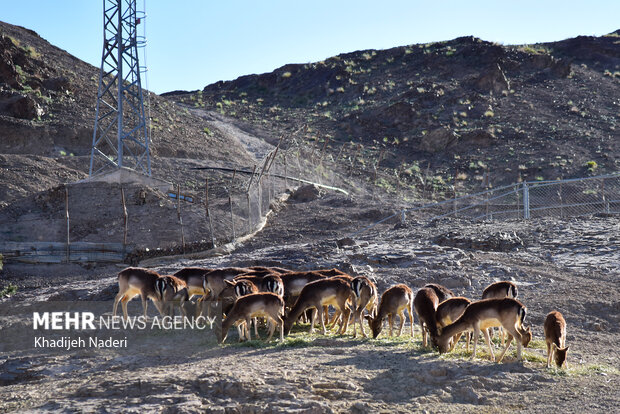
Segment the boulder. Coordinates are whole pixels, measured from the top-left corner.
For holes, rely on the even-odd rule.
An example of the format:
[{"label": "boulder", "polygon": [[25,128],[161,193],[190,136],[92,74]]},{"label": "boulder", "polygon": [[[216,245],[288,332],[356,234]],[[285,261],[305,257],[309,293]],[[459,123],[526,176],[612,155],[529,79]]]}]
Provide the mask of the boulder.
[{"label": "boulder", "polygon": [[26,95],[21,95],[9,105],[9,110],[12,116],[16,118],[25,119],[30,120],[41,116],[45,113],[43,110],[34,99]]},{"label": "boulder", "polygon": [[433,130],[424,136],[422,138],[420,142],[420,150],[426,151],[434,153],[443,151],[452,146],[458,141],[458,135],[448,127],[441,127]]},{"label": "boulder", "polygon": [[510,84],[498,63],[484,73],[476,80],[475,84],[476,88],[484,92],[491,92],[497,95],[501,95],[502,92],[510,90]]},{"label": "boulder", "polygon": [[291,194],[290,199],[296,202],[307,202],[315,200],[320,197],[320,191],[314,184],[308,184],[310,185],[305,185],[298,188]]}]

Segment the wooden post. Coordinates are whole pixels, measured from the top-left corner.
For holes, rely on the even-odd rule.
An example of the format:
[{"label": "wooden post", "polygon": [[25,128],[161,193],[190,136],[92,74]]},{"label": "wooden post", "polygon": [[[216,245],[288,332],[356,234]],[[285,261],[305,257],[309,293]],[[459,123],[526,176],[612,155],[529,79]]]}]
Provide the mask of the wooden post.
[{"label": "wooden post", "polygon": [[609,206],[607,202],[606,203],[605,186],[605,179],[603,178],[601,178],[601,198],[603,206],[603,210],[604,209],[606,213],[609,213]]},{"label": "wooden post", "polygon": [[252,221],[251,210],[250,195],[250,191],[254,176],[256,172],[257,166],[255,163],[253,169],[246,192],[246,196],[248,213],[248,233],[250,233],[252,229]]},{"label": "wooden post", "polygon": [[231,181],[230,188],[228,193],[228,197],[230,209],[231,222],[233,239],[234,240],[236,239],[236,235],[235,228],[233,210],[232,198],[231,195],[234,183],[234,181],[236,174],[236,167],[233,172],[233,175]]},{"label": "wooden post", "polygon": [[66,228],[66,258],[67,264],[70,260],[70,226],[69,205],[68,192],[68,188],[65,184],[65,206]]},{"label": "wooden post", "polygon": [[284,152],[283,155],[284,168],[284,172],[285,190],[289,189],[288,188],[288,178],[287,173],[288,173],[287,169],[287,165],[286,152]]},{"label": "wooden post", "polygon": [[181,201],[180,184],[177,184],[177,214],[180,226],[181,231],[181,235],[182,251],[184,255],[185,253],[185,246],[184,229],[182,217],[181,212]]},{"label": "wooden post", "polygon": [[208,220],[209,224],[212,243],[212,247],[214,248],[216,247],[214,234],[212,220],[209,209],[209,189],[208,178],[205,178],[205,209],[206,217]]},{"label": "wooden post", "polygon": [[457,183],[458,169],[455,170],[454,183],[453,189],[454,197],[454,207],[453,205],[454,211],[454,215],[456,218],[458,209],[457,206]]},{"label": "wooden post", "polygon": [[128,215],[127,211],[126,204],[124,189],[125,188],[121,187],[121,198],[123,210],[123,219],[124,231],[123,240],[123,244],[125,247],[127,243],[128,225]]},{"label": "wooden post", "polygon": [[327,137],[321,151],[320,155],[320,159],[318,164],[319,166],[323,164],[322,163],[326,149],[330,140],[330,138],[328,135]]},{"label": "wooden post", "polygon": [[562,178],[560,178],[558,194],[559,198],[560,210],[560,217],[564,217],[563,200],[563,189]]}]

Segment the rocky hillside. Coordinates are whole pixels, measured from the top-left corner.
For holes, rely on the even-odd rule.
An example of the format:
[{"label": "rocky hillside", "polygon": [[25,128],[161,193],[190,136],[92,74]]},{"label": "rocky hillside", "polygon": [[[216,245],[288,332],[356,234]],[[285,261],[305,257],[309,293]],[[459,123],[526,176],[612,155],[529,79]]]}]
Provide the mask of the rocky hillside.
[{"label": "rocky hillside", "polygon": [[306,125],[304,139],[317,146],[328,140],[328,148],[350,159],[355,153],[356,144],[362,143],[362,162],[374,163],[382,152],[380,166],[414,175],[428,169],[449,184],[455,177],[473,186],[482,181],[486,170],[490,173],[491,185],[515,182],[520,178],[530,180],[553,179],[617,171],[620,165],[620,136],[618,122],[620,110],[620,35],[618,31],[602,37],[580,37],[553,43],[516,46],[504,46],[472,37],[464,37],[445,42],[412,45],[383,50],[367,50],[339,55],[321,62],[286,65],[270,73],[245,76],[232,81],[208,85],[202,91],[166,94],[169,98],[209,110],[216,110],[231,117],[288,134]]},{"label": "rocky hillside", "polygon": [[[92,139],[99,70],[52,45],[30,30],[0,22],[0,167],[2,182],[0,186],[0,203],[7,203],[31,193],[86,177]],[[228,163],[232,160],[249,164],[253,157],[219,130],[208,128],[206,121],[169,101],[151,93],[148,95],[152,124],[152,154],[155,159],[171,158],[209,160]]]}]

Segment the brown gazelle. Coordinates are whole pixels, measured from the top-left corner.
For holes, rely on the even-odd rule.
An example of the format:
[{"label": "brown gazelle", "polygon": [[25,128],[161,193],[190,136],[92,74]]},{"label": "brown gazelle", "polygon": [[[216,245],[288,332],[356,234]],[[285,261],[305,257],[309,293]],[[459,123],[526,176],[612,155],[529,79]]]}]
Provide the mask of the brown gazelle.
[{"label": "brown gazelle", "polygon": [[[267,341],[271,339],[275,330],[276,326],[280,326],[280,340],[283,341],[283,330],[284,302],[282,298],[276,294],[263,292],[264,293],[254,293],[238,298],[222,323],[222,331],[219,336],[220,342],[224,342],[231,326],[238,321],[243,321],[248,327],[252,318],[259,317],[267,317],[272,323]],[[250,330],[246,328],[246,339],[251,340]]]},{"label": "brown gazelle", "polygon": [[389,331],[390,338],[393,334],[393,326],[394,318],[397,314],[400,319],[400,324],[397,336],[401,334],[405,319],[405,309],[408,312],[411,326],[411,335],[413,338],[413,327],[414,321],[412,309],[413,301],[413,292],[409,287],[403,284],[397,284],[386,290],[382,295],[376,316],[366,315],[365,316],[369,323],[374,338],[377,338],[381,331],[383,326],[383,320],[388,316]]},{"label": "brown gazelle", "polygon": [[[346,331],[350,314],[350,311],[346,304],[351,298],[353,294],[349,284],[345,279],[333,277],[335,278],[320,279],[310,283],[303,287],[296,302],[287,316],[285,321],[284,328],[285,333],[288,334],[292,326],[306,309],[316,308],[321,325],[323,335],[326,335],[325,321],[323,316],[324,310],[324,306],[331,305],[335,308],[343,313],[343,318],[340,329],[340,335]],[[310,332],[314,332],[314,324],[315,314],[313,311]]]},{"label": "brown gazelle", "polygon": [[509,298],[501,299],[488,299],[472,302],[456,321],[442,329],[440,334],[433,340],[439,348],[440,354],[450,351],[450,340],[457,334],[469,330],[473,330],[474,336],[472,359],[475,358],[478,338],[480,330],[483,332],[492,360],[496,360],[488,333],[487,328],[501,326],[510,334],[508,342],[496,362],[501,362],[514,337],[517,344],[517,359],[522,360],[522,346],[527,346],[532,337],[530,328],[524,329],[523,325],[528,309],[518,300]]},{"label": "brown gazelle", "polygon": [[546,317],[544,324],[544,329],[547,348],[547,368],[549,368],[552,360],[553,359],[559,369],[565,364],[568,369],[568,364],[566,358],[569,347],[565,346],[566,334],[566,323],[561,313],[557,311],[551,311]]},{"label": "brown gazelle", "polygon": [[309,271],[305,271],[303,272],[292,272],[285,274],[281,274],[280,277],[283,283],[285,300],[288,306],[292,306],[304,287],[309,283],[326,278],[325,276],[315,272]]},{"label": "brown gazelle", "polygon": [[354,294],[355,301],[354,302],[353,322],[354,330],[353,337],[356,337],[357,329],[356,323],[360,324],[360,329],[363,337],[366,338],[367,336],[364,330],[361,314],[366,309],[372,317],[376,317],[378,302],[378,296],[376,284],[365,276],[358,276],[351,281],[351,288]]},{"label": "brown gazelle", "polygon": [[264,292],[269,292],[277,294],[279,296],[284,297],[284,286],[280,275],[276,274],[270,274],[263,277],[260,284],[259,289]]},{"label": "brown gazelle", "polygon": [[236,276],[250,271],[246,268],[239,268],[231,267],[227,268],[213,269],[204,274],[203,285],[203,289],[208,297],[207,298],[214,300],[218,297],[222,290],[226,287],[225,280],[231,280]]},{"label": "brown gazelle", "polygon": [[116,315],[118,303],[121,301],[124,318],[128,320],[127,307],[127,302],[136,296],[140,295],[142,300],[143,314],[146,318],[147,312],[148,298],[152,299],[160,314],[163,314],[162,299],[156,287],[156,282],[160,279],[160,275],[156,272],[149,269],[134,267],[130,267],[119,272],[118,277],[119,292],[115,298],[113,308],[113,316]]},{"label": "brown gazelle", "polygon": [[424,288],[429,288],[433,289],[440,303],[448,299],[456,296],[453,291],[439,284],[431,283],[424,285]]},{"label": "brown gazelle", "polygon": [[173,275],[166,275],[160,277],[156,282],[156,288],[163,303],[162,307],[163,309],[163,313],[172,316],[174,313],[174,304],[176,301],[184,316],[186,316],[186,311],[184,307],[184,303],[189,300],[189,295],[186,283],[181,279]]},{"label": "brown gazelle", "polygon": [[185,282],[187,286],[188,292],[190,298],[195,295],[204,296],[207,292],[204,291],[203,283],[205,274],[211,271],[212,269],[205,268],[199,267],[186,267],[174,273],[173,276],[177,277]]},{"label": "brown gazelle", "polygon": [[[435,313],[435,317],[438,331],[457,320],[463,313],[466,308],[471,302],[470,300],[464,297],[453,297],[447,299],[439,304]],[[453,338],[451,349],[454,349],[462,333],[458,333]],[[469,344],[470,340],[468,331],[467,336],[466,348],[469,352]]]},{"label": "brown gazelle", "polygon": [[[482,299],[499,299],[507,297],[516,299],[518,295],[518,289],[516,285],[512,282],[508,281],[499,281],[491,284],[487,286],[484,290],[482,295]],[[499,330],[499,334],[501,341],[502,347],[505,342],[505,336],[502,328],[500,325]],[[493,336],[491,327],[489,333],[491,337]]]},{"label": "brown gazelle", "polygon": [[414,300],[414,306],[422,332],[422,343],[424,347],[429,346],[428,335],[429,333],[433,337],[437,336],[436,311],[439,301],[434,289],[430,287],[422,287],[416,294]]}]

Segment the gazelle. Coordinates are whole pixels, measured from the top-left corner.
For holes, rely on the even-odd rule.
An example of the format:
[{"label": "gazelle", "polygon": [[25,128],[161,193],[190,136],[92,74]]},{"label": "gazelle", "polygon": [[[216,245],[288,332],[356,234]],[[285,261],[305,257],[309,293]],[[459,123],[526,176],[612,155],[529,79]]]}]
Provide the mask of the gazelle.
[{"label": "gazelle", "polygon": [[[437,308],[435,313],[435,317],[437,325],[437,329],[439,330],[452,323],[458,319],[463,313],[466,308],[471,302],[470,300],[464,297],[452,297],[440,303]],[[462,333],[454,335],[452,343],[451,350],[455,347]],[[470,336],[468,331],[467,336],[466,349],[469,351]]]},{"label": "gazelle", "polygon": [[240,274],[247,273],[249,269],[243,268],[239,268],[232,267],[228,268],[213,269],[204,274],[203,285],[203,289],[211,300],[215,300],[226,286],[224,280],[231,280],[236,276]]},{"label": "gazelle", "polygon": [[448,299],[456,296],[453,291],[439,284],[431,283],[424,285],[424,288],[430,288],[434,290],[434,291],[437,296],[439,303],[441,303],[446,300]]},{"label": "gazelle", "polygon": [[569,347],[565,346],[566,334],[566,323],[561,313],[557,311],[551,311],[546,317],[544,324],[544,329],[547,348],[547,363],[546,367],[549,368],[553,358],[558,368],[561,368],[564,364],[568,369],[568,364],[566,358]]},{"label": "gazelle", "polygon": [[303,272],[292,272],[280,275],[280,277],[283,283],[284,291],[284,296],[286,303],[291,305],[294,303],[295,299],[301,292],[305,285],[312,282],[323,279],[326,279],[326,277],[318,273],[310,271],[305,271]]},{"label": "gazelle", "polygon": [[[491,284],[487,286],[484,290],[482,295],[482,299],[499,299],[507,297],[516,299],[518,295],[518,289],[516,285],[512,282],[508,281],[499,281]],[[505,336],[502,327],[499,327],[499,333],[501,341],[502,347],[505,342]],[[491,337],[493,336],[492,329],[491,327],[489,333]]]},{"label": "gazelle", "polygon": [[156,288],[163,303],[162,307],[163,309],[163,313],[173,316],[174,312],[174,302],[177,302],[184,316],[186,316],[186,311],[184,307],[184,303],[189,300],[188,288],[185,282],[181,279],[172,275],[165,275],[167,276],[162,276],[155,282]]},{"label": "gazelle", "polygon": [[367,336],[364,330],[361,315],[365,308],[373,318],[376,316],[378,303],[378,295],[375,283],[365,276],[358,276],[351,281],[351,288],[354,294],[355,299],[354,304],[353,320],[354,332],[353,337],[356,337],[357,326],[356,323],[359,323],[361,332],[363,337],[366,338]]},{"label": "gazelle", "polygon": [[[248,327],[251,319],[257,317],[267,317],[272,323],[267,342],[271,339],[275,330],[276,326],[280,325],[280,339],[282,342],[284,337],[283,330],[284,302],[282,298],[275,294],[271,293],[254,293],[238,298],[222,323],[222,330],[219,336],[220,343],[224,342],[231,326],[236,322],[242,320]],[[250,330],[246,328],[246,339],[251,340]]]},{"label": "gazelle", "polygon": [[124,318],[128,320],[127,307],[127,302],[139,294],[142,300],[143,314],[146,318],[147,312],[148,298],[152,299],[159,312],[163,315],[162,299],[156,287],[156,283],[160,278],[158,273],[149,269],[134,267],[129,267],[119,272],[118,277],[119,292],[115,298],[113,308],[113,316],[116,316],[117,308],[119,301],[121,301]]},{"label": "gazelle", "polygon": [[[245,279],[236,279],[232,281],[226,280],[223,281],[229,286],[226,287],[232,287],[233,291],[233,296],[235,301],[242,297],[250,294],[259,293],[259,289],[251,280]],[[244,336],[243,333],[245,329],[250,329],[250,325],[245,325],[245,322],[238,325],[240,340]],[[258,326],[256,318],[254,318],[254,325],[255,335],[258,339],[259,336],[258,331]],[[224,292],[227,289],[225,288],[220,294]],[[234,307],[234,301],[233,304]]]},{"label": "gazelle", "polygon": [[[353,294],[348,282],[340,278],[328,278],[314,281],[303,287],[295,304],[287,316],[285,321],[284,328],[285,333],[288,334],[292,326],[299,317],[306,309],[315,308],[321,323],[322,334],[326,335],[325,321],[323,316],[324,310],[324,306],[332,305],[344,315],[339,334],[343,334],[346,330],[348,323],[350,312],[346,304]],[[310,332],[314,332],[314,324],[315,314],[313,311]]]},{"label": "gazelle", "polygon": [[433,288],[429,287],[422,287],[416,294],[413,302],[414,306],[422,332],[422,341],[423,347],[429,346],[428,335],[430,333],[431,338],[437,336],[436,309],[439,304],[439,300]]},{"label": "gazelle", "polygon": [[501,362],[514,337],[517,344],[517,359],[522,360],[522,346],[527,346],[532,337],[531,328],[524,329],[523,325],[528,309],[518,300],[509,298],[501,299],[488,299],[472,302],[456,321],[442,329],[440,333],[434,340],[439,348],[440,354],[450,351],[450,339],[455,335],[464,331],[473,330],[474,336],[472,359],[475,358],[478,338],[480,330],[483,332],[492,360],[496,360],[488,333],[487,328],[501,326],[510,334],[508,342],[496,362]]},{"label": "gazelle", "polygon": [[263,277],[260,284],[259,289],[264,292],[269,292],[277,294],[279,296],[284,297],[284,286],[281,277],[277,274],[270,274]]},{"label": "gazelle", "polygon": [[203,268],[201,267],[186,267],[174,273],[173,276],[177,277],[185,282],[187,286],[188,292],[190,298],[195,295],[204,296],[207,292],[204,291],[203,283],[205,274],[209,272],[214,269]]},{"label": "gazelle", "polygon": [[394,318],[397,314],[400,319],[400,324],[397,336],[401,335],[405,319],[405,309],[408,312],[411,326],[411,335],[413,338],[413,327],[414,321],[412,309],[413,299],[413,292],[409,287],[403,284],[397,284],[386,290],[382,295],[376,316],[366,315],[365,316],[369,323],[374,338],[377,338],[381,331],[383,326],[383,320],[388,316],[389,331],[390,338],[393,334],[393,326]]}]

